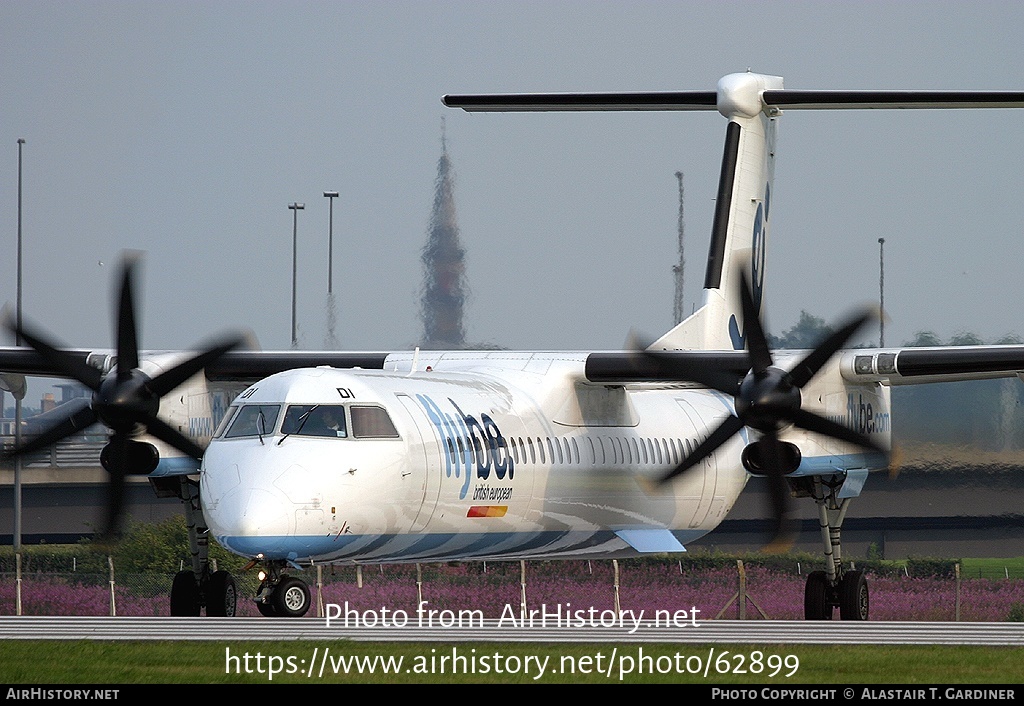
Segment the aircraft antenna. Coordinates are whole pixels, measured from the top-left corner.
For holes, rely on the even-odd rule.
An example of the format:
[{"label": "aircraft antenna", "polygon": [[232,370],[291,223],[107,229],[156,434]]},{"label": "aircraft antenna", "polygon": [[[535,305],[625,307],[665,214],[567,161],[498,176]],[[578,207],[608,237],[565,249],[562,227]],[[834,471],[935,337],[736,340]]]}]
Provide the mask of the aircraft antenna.
[{"label": "aircraft antenna", "polygon": [[678,213],[678,263],[674,265],[672,269],[674,274],[675,284],[674,315],[674,323],[679,324],[685,316],[684,307],[684,267],[685,263],[684,254],[684,189],[683,174],[680,170],[674,174],[678,181],[679,204]]}]

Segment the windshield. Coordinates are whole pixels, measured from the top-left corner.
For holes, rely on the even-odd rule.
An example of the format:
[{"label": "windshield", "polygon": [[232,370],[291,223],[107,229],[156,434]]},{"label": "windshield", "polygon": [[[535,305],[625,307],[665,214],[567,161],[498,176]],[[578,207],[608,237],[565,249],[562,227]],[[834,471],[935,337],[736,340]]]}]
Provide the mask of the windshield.
[{"label": "windshield", "polygon": [[250,436],[258,436],[262,437],[274,431],[280,411],[280,405],[247,405],[240,408],[229,428],[224,438],[234,438]]},{"label": "windshield", "polygon": [[289,435],[336,438],[347,437],[344,406],[339,405],[292,405],[287,408],[281,430],[283,434]]}]

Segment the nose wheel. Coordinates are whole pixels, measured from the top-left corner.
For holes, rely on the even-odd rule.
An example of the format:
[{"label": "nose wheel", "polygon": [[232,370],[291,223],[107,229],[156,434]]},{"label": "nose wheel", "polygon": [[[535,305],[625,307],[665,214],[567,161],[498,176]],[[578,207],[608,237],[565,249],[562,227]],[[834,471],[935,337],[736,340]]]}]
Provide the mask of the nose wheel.
[{"label": "nose wheel", "polygon": [[277,562],[267,562],[267,567],[255,600],[258,611],[263,615],[269,617],[303,617],[308,611],[311,604],[311,593],[306,583],[301,579],[280,573],[283,566]]}]

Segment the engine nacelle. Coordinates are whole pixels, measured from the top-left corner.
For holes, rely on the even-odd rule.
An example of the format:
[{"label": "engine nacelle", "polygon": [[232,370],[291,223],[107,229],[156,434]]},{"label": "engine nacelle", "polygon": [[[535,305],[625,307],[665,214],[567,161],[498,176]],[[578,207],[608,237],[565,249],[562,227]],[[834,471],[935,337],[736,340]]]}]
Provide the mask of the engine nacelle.
[{"label": "engine nacelle", "polygon": [[[129,475],[149,475],[156,469],[160,459],[159,451],[154,445],[144,442],[129,440],[127,444],[127,466]],[[103,448],[100,455],[100,462],[104,469],[111,473],[111,444],[107,444]]]},{"label": "engine nacelle", "polygon": [[[767,462],[769,451],[767,445],[769,441],[763,439],[747,445],[741,453],[741,460],[745,469],[753,475],[767,475]],[[791,443],[778,441],[779,458],[782,468],[782,474],[786,475],[792,473],[799,467],[802,457],[799,447]]]}]

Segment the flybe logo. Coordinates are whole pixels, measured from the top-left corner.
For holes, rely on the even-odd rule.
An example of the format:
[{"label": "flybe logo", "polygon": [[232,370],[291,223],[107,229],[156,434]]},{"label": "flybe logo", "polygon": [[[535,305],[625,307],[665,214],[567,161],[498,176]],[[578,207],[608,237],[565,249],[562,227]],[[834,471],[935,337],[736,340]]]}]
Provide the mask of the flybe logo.
[{"label": "flybe logo", "polygon": [[[751,279],[752,295],[755,311],[760,312],[763,295],[766,231],[767,233],[770,201],[770,186],[766,183],[763,201],[758,204],[753,225],[751,257]],[[735,313],[729,319],[729,333],[735,350],[745,350],[745,335],[741,332]]]},{"label": "flybe logo", "polygon": [[873,408],[870,401],[866,402],[859,392],[855,401],[853,393],[848,393],[846,423],[848,427],[863,434],[867,434],[890,431],[890,417],[889,412]]},{"label": "flybe logo", "polygon": [[508,451],[508,445],[499,428],[489,415],[481,413],[478,420],[475,416],[464,413],[451,398],[446,399],[452,411],[445,411],[429,396],[418,394],[417,398],[435,427],[444,449],[446,465],[445,477],[463,478],[459,496],[463,500],[467,495],[472,477],[487,481],[492,472],[498,480],[514,479],[514,462]]},{"label": "flybe logo", "polygon": [[862,434],[884,433],[891,431],[891,419],[888,411],[874,408],[870,400],[866,400],[859,392],[855,398],[853,393],[847,393],[846,415],[828,415],[829,419]]}]

